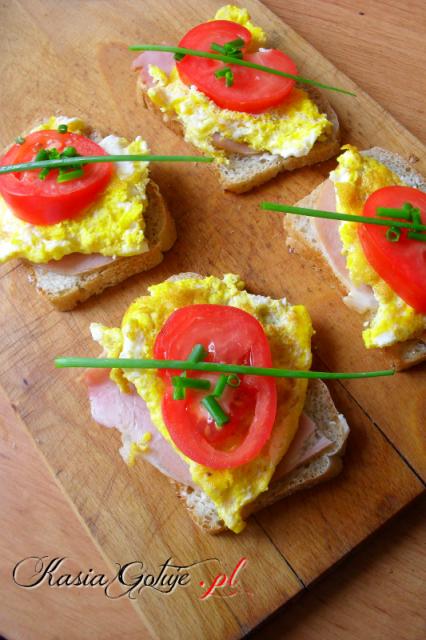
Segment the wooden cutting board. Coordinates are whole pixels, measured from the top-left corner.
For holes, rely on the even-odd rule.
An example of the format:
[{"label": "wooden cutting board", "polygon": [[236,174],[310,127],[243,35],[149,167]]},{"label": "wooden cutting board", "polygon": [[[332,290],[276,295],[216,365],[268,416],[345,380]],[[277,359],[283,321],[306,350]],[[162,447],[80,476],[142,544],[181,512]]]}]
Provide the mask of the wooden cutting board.
[{"label": "wooden cutting board", "polygon": [[[230,573],[241,556],[249,559],[241,574],[242,592],[234,597],[200,600],[199,580],[209,580],[218,570],[208,563],[194,569],[190,585],[167,596],[145,589],[134,603],[152,637],[236,638],[243,635],[323,573],[423,490],[426,476],[426,370],[422,367],[392,379],[335,383],[329,386],[339,410],[345,414],[352,429],[343,474],[331,483],[291,498],[252,518],[243,534],[209,537],[195,529],[165,478],[141,462],[129,471],[118,456],[119,437],[90,422],[87,399],[74,371],[54,371],[51,360],[58,354],[95,355],[98,351],[87,335],[89,321],[117,324],[126,306],[152,283],[184,270],[218,274],[231,271],[239,273],[252,291],[273,296],[287,295],[292,301],[307,304],[316,328],[316,366],[337,369],[381,368],[386,363],[381,355],[364,351],[360,336],[362,321],[343,306],[336,291],[325,286],[321,272],[285,250],[280,215],[259,213],[258,202],[263,199],[295,202],[320,182],[334,163],[282,176],[251,194],[240,196],[221,193],[208,167],[155,165],[152,170],[176,218],[180,239],[160,267],[98,297],[68,315],[58,313],[32,291],[22,267],[13,262],[0,269],[1,333],[0,384],[109,563],[142,560],[153,573],[169,556],[182,565],[214,557],[221,561],[221,570]],[[5,144],[39,118],[55,111],[88,118],[95,128],[131,136],[141,132],[155,151],[188,152],[184,144],[136,104],[127,44],[139,42],[175,42],[188,27],[213,16],[221,2],[120,2],[99,2],[25,1],[3,9],[2,39],[0,143]],[[357,98],[328,94],[342,122],[344,140],[365,147],[378,144],[416,160],[415,168],[426,173],[425,149],[417,140],[317,52],[262,5],[246,1],[253,18],[269,32],[271,43],[290,52],[305,75],[357,91]]]}]

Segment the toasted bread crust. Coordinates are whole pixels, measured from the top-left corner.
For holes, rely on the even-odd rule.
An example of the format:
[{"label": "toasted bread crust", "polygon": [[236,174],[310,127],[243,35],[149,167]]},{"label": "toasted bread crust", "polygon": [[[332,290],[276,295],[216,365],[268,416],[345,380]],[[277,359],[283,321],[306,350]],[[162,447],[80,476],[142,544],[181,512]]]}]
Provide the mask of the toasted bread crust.
[{"label": "toasted bread crust", "polygon": [[90,273],[77,276],[63,276],[59,274],[50,274],[45,272],[42,265],[27,264],[31,279],[35,284],[39,292],[44,296],[60,311],[67,311],[94,295],[100,294],[106,288],[117,284],[136,274],[153,268],[162,261],[164,252],[171,248],[176,239],[176,231],[174,222],[156,183],[150,180],[147,187],[148,204],[144,216],[146,224],[145,232],[148,243],[149,250],[135,256],[118,258],[112,262]]},{"label": "toasted bread crust", "polygon": [[[326,140],[317,142],[306,156],[300,157],[290,157],[285,159],[267,152],[248,156],[244,156],[237,154],[228,154],[229,165],[220,165],[213,162],[211,166],[218,176],[220,183],[224,190],[240,193],[248,191],[270,180],[283,171],[289,171],[321,162],[330,159],[339,152],[340,144],[340,130],[337,116],[326,99],[317,89],[309,88],[308,93],[317,104],[321,112],[325,113],[333,125],[333,134]],[[163,115],[161,111],[150,99],[147,94],[147,89],[139,74],[137,82],[137,93],[138,101],[152,112],[160,116],[167,127],[179,136],[184,137],[183,125],[176,119]]]}]

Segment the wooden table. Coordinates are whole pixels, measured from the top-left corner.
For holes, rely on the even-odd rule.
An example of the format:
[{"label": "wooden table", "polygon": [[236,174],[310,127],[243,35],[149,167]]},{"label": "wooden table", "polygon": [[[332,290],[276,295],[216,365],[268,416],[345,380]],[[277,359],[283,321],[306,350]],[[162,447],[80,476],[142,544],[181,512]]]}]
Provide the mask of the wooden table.
[{"label": "wooden table", "polygon": [[[127,600],[107,601],[101,592],[94,591],[38,589],[29,591],[17,588],[11,581],[11,569],[18,560],[42,548],[43,553],[71,557],[82,567],[95,566],[98,571],[107,568],[103,559],[53,478],[25,429],[4,399],[0,396],[0,507],[2,515],[0,538],[0,633],[12,640],[52,640],[66,635],[68,640],[96,638],[106,640],[121,637],[128,639],[148,637],[136,612]],[[425,498],[421,498],[337,569],[252,635],[256,638],[296,640],[326,639],[353,640],[360,638],[377,639],[419,640],[425,637],[426,564],[424,553],[426,539]],[[342,0],[336,1],[267,0],[267,5],[382,104],[423,142],[426,136],[422,112],[425,87],[422,69],[425,11],[420,0],[410,0],[409,10],[398,4],[383,0],[374,2]]]}]

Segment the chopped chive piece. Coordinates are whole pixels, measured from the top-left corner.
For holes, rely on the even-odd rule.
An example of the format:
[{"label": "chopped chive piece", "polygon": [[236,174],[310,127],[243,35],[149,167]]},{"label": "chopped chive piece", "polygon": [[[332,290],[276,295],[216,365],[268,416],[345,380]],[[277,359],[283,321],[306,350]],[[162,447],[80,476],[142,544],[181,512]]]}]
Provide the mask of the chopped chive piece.
[{"label": "chopped chive piece", "polygon": [[16,143],[21,145],[25,143],[25,138],[21,136],[18,136],[15,140]]},{"label": "chopped chive piece", "polygon": [[398,242],[401,236],[401,230],[393,227],[390,227],[386,232],[386,239],[391,242]]},{"label": "chopped chive piece", "polygon": [[71,146],[66,146],[62,152],[61,156],[64,157],[76,157],[77,155],[77,151],[75,147]]},{"label": "chopped chive piece", "polygon": [[223,45],[220,45],[216,43],[211,43],[211,50],[215,51],[225,56],[234,57],[242,59],[242,54],[241,47],[244,45],[244,41],[239,38]]},{"label": "chopped chive piece", "polygon": [[63,134],[68,132],[68,126],[66,124],[62,124],[58,126],[58,132]]},{"label": "chopped chive piece", "polygon": [[185,56],[185,54],[184,53],[180,53],[176,52],[174,55],[174,59],[178,62],[180,62]]},{"label": "chopped chive piece", "polygon": [[214,74],[216,78],[224,78],[225,80],[226,86],[230,87],[234,84],[233,83],[234,78],[233,73],[230,67],[224,67],[222,68],[217,70]]},{"label": "chopped chive piece", "polygon": [[44,180],[46,178],[50,171],[50,169],[46,167],[40,172],[39,177],[40,180]]},{"label": "chopped chive piece", "polygon": [[233,76],[233,74],[231,70],[230,73],[225,76],[225,82],[227,87],[231,87],[232,86],[234,81]]},{"label": "chopped chive piece", "polygon": [[409,231],[407,235],[408,238],[420,241],[426,242],[426,233],[422,232]]},{"label": "chopped chive piece", "polygon": [[204,390],[209,390],[211,386],[210,380],[196,378],[192,378],[177,376],[173,376],[172,381],[173,385],[180,386],[184,388],[190,388]]},{"label": "chopped chive piece", "polygon": [[203,405],[215,422],[218,428],[223,427],[230,419],[228,415],[224,411],[217,401],[215,397],[211,395],[204,397],[201,401],[202,405]]},{"label": "chopped chive piece", "polygon": [[174,384],[173,389],[173,399],[176,400],[181,400],[185,399],[185,390],[182,384]]},{"label": "chopped chive piece", "polygon": [[407,220],[411,220],[411,215],[403,209],[388,208],[382,207],[377,207],[376,210],[377,215],[381,217],[386,216],[394,218],[402,218]]},{"label": "chopped chive piece", "polygon": [[83,170],[80,168],[72,171],[71,171],[58,175],[57,182],[60,183],[67,182],[82,177],[84,174]]},{"label": "chopped chive piece", "polygon": [[225,50],[223,46],[215,43],[212,43],[210,47],[212,50],[222,54],[225,54]]},{"label": "chopped chive piece", "polygon": [[44,149],[40,149],[37,153],[35,157],[35,161],[41,161],[49,159],[49,155],[48,151]]},{"label": "chopped chive piece", "polygon": [[244,41],[242,38],[238,38],[232,41],[231,41],[224,46],[226,47],[239,49],[244,45]]},{"label": "chopped chive piece", "polygon": [[[174,387],[173,398],[176,400],[180,400],[185,399],[186,396],[185,387],[193,388],[210,389],[210,382],[205,380],[201,381],[205,384],[206,382],[208,386],[196,386],[200,381],[197,379],[187,377],[187,372],[185,371],[179,375],[181,376],[175,376],[171,379]],[[188,358],[188,362],[199,362],[203,360],[207,354],[204,348],[201,344],[196,344],[193,348]],[[195,380],[195,386],[193,383]]]},{"label": "chopped chive piece", "polygon": [[217,398],[221,397],[224,391],[227,384],[227,377],[225,374],[221,374],[217,382],[212,395]]},{"label": "chopped chive piece", "polygon": [[378,216],[386,216],[411,220],[414,218],[417,218],[417,213],[420,218],[420,210],[414,207],[411,203],[407,202],[400,208],[377,207],[376,210]]},{"label": "chopped chive piece", "polygon": [[207,353],[204,348],[202,344],[196,344],[193,348],[189,356],[188,360],[191,362],[198,362],[202,360],[206,357]]},{"label": "chopped chive piece", "polygon": [[420,226],[422,223],[421,214],[420,209],[413,209],[412,213],[411,214],[411,219],[414,225],[416,225]]},{"label": "chopped chive piece", "polygon": [[237,374],[233,373],[227,377],[227,385],[231,387],[236,388],[240,386],[241,382],[241,380]]}]

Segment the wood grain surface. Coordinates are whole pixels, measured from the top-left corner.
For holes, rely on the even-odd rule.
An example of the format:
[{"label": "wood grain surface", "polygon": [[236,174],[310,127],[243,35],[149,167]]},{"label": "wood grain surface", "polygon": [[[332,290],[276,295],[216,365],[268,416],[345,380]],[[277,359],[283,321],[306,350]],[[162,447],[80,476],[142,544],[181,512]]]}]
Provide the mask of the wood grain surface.
[{"label": "wood grain surface", "polygon": [[[119,635],[129,640],[150,638],[140,618],[127,600],[107,601],[102,593],[95,590],[82,592],[77,589],[66,591],[40,589],[29,592],[16,588],[11,579],[11,570],[17,561],[40,548],[73,559],[74,567],[95,566],[100,571],[108,571],[108,566],[95,546],[92,538],[79,522],[68,501],[49,471],[20,420],[11,408],[5,396],[0,395],[0,502],[2,510],[2,528],[0,532],[0,633],[10,640],[57,640],[66,629],[68,640],[115,640]],[[372,540],[335,570],[250,636],[254,640],[318,640],[358,640],[368,634],[369,640],[423,640],[426,629],[424,603],[426,596],[426,563],[424,557],[426,496],[416,501]]]},{"label": "wood grain surface", "polygon": [[[95,566],[100,571],[108,572],[108,565],[100,554],[87,530],[82,526],[16,413],[11,408],[5,396],[0,394],[0,503],[2,510],[2,527],[0,533],[0,633],[9,640],[57,640],[66,629],[68,640],[115,640],[119,635],[129,640],[143,640],[150,637],[140,617],[127,600],[108,601],[100,591],[36,589],[29,592],[16,588],[11,579],[11,569],[19,559],[40,548],[73,559],[72,567]],[[424,556],[426,533],[426,496],[415,502],[337,569],[310,589],[250,636],[254,640],[319,640],[358,640],[368,634],[369,640],[423,640],[426,629],[424,606],[426,595],[426,564]]]},{"label": "wood grain surface", "polygon": [[[197,619],[197,630],[205,637],[236,637],[245,632],[323,572],[424,489],[418,476],[425,475],[425,370],[402,375],[398,383],[381,381],[378,385],[335,384],[331,391],[353,427],[345,471],[340,480],[274,507],[252,520],[244,535],[209,539],[195,531],[162,476],[140,464],[137,475],[120,466],[117,454],[118,439],[88,422],[87,402],[76,377],[51,370],[51,359],[58,353],[96,353],[86,334],[89,320],[117,322],[126,304],[149,284],[182,269],[218,273],[232,270],[240,272],[252,290],[273,295],[288,294],[292,300],[307,303],[318,331],[319,357],[329,368],[379,367],[382,358],[365,355],[359,338],[360,322],[342,309],[335,291],[325,288],[322,277],[285,253],[279,220],[260,216],[256,204],[262,197],[296,199],[321,180],[329,167],[321,167],[282,177],[257,192],[241,198],[219,193],[213,177],[203,166],[189,172],[183,167],[154,168],[153,172],[177,218],[180,235],[177,247],[160,268],[92,301],[73,314],[60,315],[35,296],[20,267],[2,267],[0,285],[3,307],[0,382],[23,421],[110,563],[144,555],[154,564],[169,552],[183,560],[213,552],[230,564],[244,553],[254,561],[247,568],[247,580],[261,583],[247,615],[247,601],[219,602],[215,609],[201,608],[190,592],[166,603],[180,618],[160,616],[166,604],[149,597],[138,603],[140,615],[154,637],[177,637]],[[93,125],[130,135],[142,128],[153,149],[186,150],[184,145],[135,104],[126,43],[144,38],[158,42],[213,14],[218,2],[187,3],[184,16],[177,4],[165,3],[145,13],[139,3],[122,2],[119,16],[110,2],[25,2],[3,5],[3,46],[9,55],[1,58],[3,114],[0,136],[4,144],[39,116],[57,110],[92,116]],[[424,164],[423,146],[358,89],[357,104],[331,98],[343,121],[347,139],[363,146],[380,143],[407,155],[416,154]],[[309,73],[334,83],[352,85],[298,37],[257,4],[249,2],[252,13],[272,35],[274,43],[283,42]],[[212,200],[206,204],[198,191],[201,178]],[[9,61],[19,54],[19,83]],[[65,89],[61,80],[71,66],[74,72]],[[31,78],[34,95],[29,99],[25,79]],[[410,396],[409,410],[398,400]],[[401,451],[417,473],[410,469],[397,451]],[[43,66],[43,77],[30,72]],[[275,256],[265,265],[264,255]],[[156,509],[161,494],[162,510]]]},{"label": "wood grain surface", "polygon": [[69,568],[75,571],[80,567],[96,567],[97,571],[108,573],[109,567],[86,530],[54,478],[48,466],[44,463],[27,430],[8,401],[4,393],[0,391],[0,501],[2,517],[0,540],[0,634],[11,640],[52,640],[59,637],[60,632],[67,630],[67,638],[78,640],[91,640],[96,637],[105,640],[114,640],[124,629],[126,638],[147,637],[148,633],[128,599],[116,601],[107,600],[103,594],[95,589],[78,590],[32,589],[17,588],[12,579],[12,569],[18,560],[25,558],[39,550],[41,555],[51,553],[70,558]]}]

